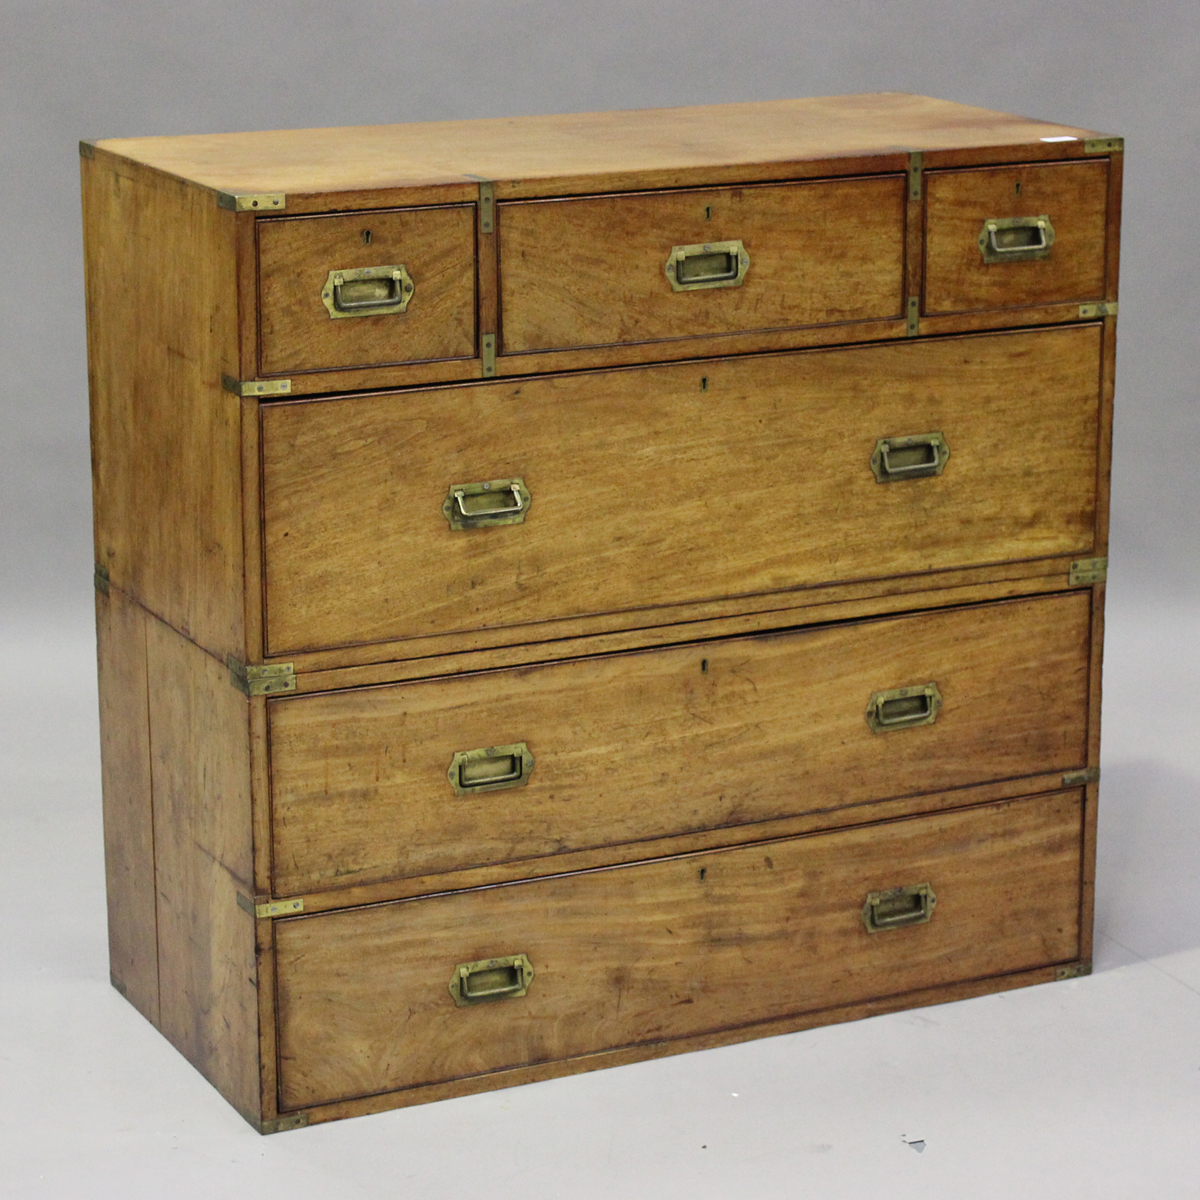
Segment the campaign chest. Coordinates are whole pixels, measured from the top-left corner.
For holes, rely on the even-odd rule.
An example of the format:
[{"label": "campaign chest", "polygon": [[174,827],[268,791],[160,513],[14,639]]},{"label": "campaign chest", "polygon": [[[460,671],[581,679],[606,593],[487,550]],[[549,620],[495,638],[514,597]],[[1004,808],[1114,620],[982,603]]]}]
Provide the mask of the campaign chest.
[{"label": "campaign chest", "polygon": [[1122,139],[910,95],[882,94],[672,110],[248,134],[107,140],[82,144],[105,835],[112,982],[262,1132],[1081,974],[1090,968]]}]

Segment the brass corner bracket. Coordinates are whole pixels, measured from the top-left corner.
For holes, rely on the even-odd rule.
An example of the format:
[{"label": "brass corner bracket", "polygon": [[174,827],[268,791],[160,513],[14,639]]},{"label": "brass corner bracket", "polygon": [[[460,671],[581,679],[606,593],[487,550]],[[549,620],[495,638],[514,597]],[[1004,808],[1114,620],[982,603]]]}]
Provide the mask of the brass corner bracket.
[{"label": "brass corner bracket", "polygon": [[1062,981],[1090,975],[1092,971],[1092,964],[1089,960],[1058,967],[1056,971],[1056,981]]},{"label": "brass corner bracket", "polygon": [[484,234],[492,234],[495,230],[495,187],[492,181],[481,180],[479,184],[479,210],[480,232]]},{"label": "brass corner bracket", "polygon": [[295,669],[292,663],[257,665],[246,665],[231,655],[226,660],[232,684],[247,696],[262,696],[294,691],[296,687]]},{"label": "brass corner bracket", "polygon": [[922,195],[923,151],[911,151],[909,155],[908,172],[908,197],[910,201],[921,201]]},{"label": "brass corner bracket", "polygon": [[309,1113],[299,1113],[253,1122],[254,1126],[260,1134],[267,1135],[307,1127],[310,1122]]},{"label": "brass corner bracket", "polygon": [[286,207],[286,196],[282,193],[236,194],[217,191],[217,202],[219,207],[236,212],[256,212],[283,211]]},{"label": "brass corner bracket", "polygon": [[223,389],[239,397],[251,397],[289,394],[292,388],[291,379],[239,381],[227,375],[222,375],[221,380]]},{"label": "brass corner bracket", "polygon": [[1080,586],[1106,582],[1108,557],[1098,557],[1089,559],[1072,561],[1069,573],[1069,586]]},{"label": "brass corner bracket", "polygon": [[281,901],[257,902],[239,892],[237,896],[238,907],[255,917],[262,919],[280,916],[292,915],[303,912],[304,908],[303,898]]}]

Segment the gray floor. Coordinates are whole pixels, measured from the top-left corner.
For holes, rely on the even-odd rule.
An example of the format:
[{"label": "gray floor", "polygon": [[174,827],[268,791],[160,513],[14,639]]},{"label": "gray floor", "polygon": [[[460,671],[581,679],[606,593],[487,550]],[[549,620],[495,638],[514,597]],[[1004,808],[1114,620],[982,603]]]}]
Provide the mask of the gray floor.
[{"label": "gray floor", "polygon": [[1,631],[0,905],[5,915],[0,963],[0,1195],[17,1197],[217,1198],[239,1195],[296,1200],[487,1195],[490,1199],[794,1197],[983,1198],[1194,1198],[1200,1194],[1200,706],[1200,609],[1131,606],[1109,614],[1095,973],[1092,977],[261,1138],[110,987],[107,980],[94,664],[91,630],[52,618]]}]

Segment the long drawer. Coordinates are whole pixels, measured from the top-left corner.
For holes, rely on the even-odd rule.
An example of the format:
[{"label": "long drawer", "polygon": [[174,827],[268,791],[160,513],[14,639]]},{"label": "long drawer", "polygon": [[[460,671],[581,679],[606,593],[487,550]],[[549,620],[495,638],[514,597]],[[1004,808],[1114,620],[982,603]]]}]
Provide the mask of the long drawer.
[{"label": "long drawer", "polygon": [[1090,552],[1094,541],[1101,330],[1093,325],[467,385],[414,392],[264,405],[262,423],[266,635],[270,654],[467,631],[991,563]]},{"label": "long drawer", "polygon": [[275,925],[281,1109],[289,1109],[755,1023],[956,982],[1070,961],[1078,956],[1083,791],[1076,790],[861,828],[334,913],[282,920]]},{"label": "long drawer", "polygon": [[1081,766],[1085,763],[1090,596],[1069,594],[438,680],[277,699],[269,701],[274,892],[283,895],[414,876],[722,827]]},{"label": "long drawer", "polygon": [[891,175],[797,183],[502,203],[499,207],[501,344],[505,354],[898,317],[902,316],[906,177]]}]

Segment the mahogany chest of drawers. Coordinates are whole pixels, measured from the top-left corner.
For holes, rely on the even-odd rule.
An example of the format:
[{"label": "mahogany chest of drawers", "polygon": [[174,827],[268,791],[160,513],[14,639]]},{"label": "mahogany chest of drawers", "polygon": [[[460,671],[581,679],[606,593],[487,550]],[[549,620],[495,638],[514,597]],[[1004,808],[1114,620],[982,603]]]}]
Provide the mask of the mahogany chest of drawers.
[{"label": "mahogany chest of drawers", "polygon": [[674,110],[312,131],[100,141],[82,145],[105,831],[113,982],[260,1130],[277,1129],[1079,974],[1089,965],[1122,140],[915,96],[884,94]]}]

